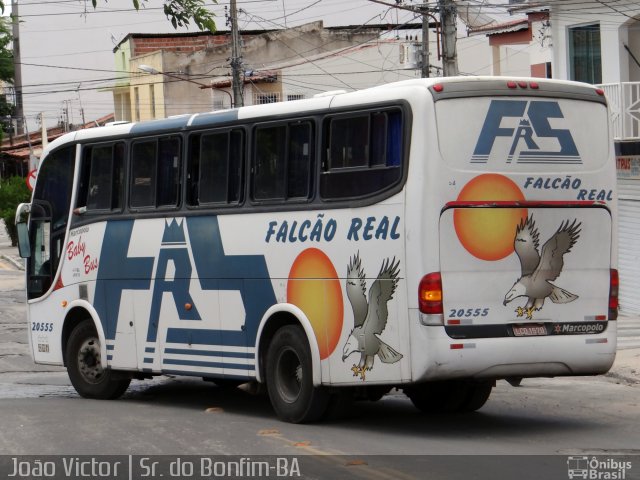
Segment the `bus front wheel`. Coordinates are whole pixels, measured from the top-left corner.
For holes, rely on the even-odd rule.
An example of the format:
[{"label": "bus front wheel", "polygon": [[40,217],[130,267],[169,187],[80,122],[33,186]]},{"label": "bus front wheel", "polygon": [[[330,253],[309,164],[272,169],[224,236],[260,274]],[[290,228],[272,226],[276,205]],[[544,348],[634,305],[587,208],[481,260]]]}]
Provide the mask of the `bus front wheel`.
[{"label": "bus front wheel", "polygon": [[329,393],[325,389],[314,387],[312,375],[312,360],[310,348],[304,331],[299,326],[288,325],[279,329],[275,334],[269,346],[267,353],[266,378],[267,388],[271,403],[278,417],[282,420],[293,423],[306,423],[318,420],[323,416],[327,409],[330,397]]},{"label": "bus front wheel", "polygon": [[67,371],[71,382],[75,389],[82,397],[98,399],[114,399],[120,397],[127,389],[131,380],[127,378],[116,378],[117,374],[111,370],[106,368],[102,360],[100,341],[92,321],[84,320],[73,329],[68,341],[65,356]]}]

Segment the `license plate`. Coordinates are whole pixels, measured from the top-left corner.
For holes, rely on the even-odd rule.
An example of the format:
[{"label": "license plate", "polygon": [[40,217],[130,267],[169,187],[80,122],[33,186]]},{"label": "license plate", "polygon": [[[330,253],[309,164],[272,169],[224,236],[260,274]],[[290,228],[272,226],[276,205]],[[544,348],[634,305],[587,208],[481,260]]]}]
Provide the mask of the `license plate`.
[{"label": "license plate", "polygon": [[547,335],[546,329],[544,325],[513,325],[513,330],[514,336],[520,337],[527,336],[536,336]]}]

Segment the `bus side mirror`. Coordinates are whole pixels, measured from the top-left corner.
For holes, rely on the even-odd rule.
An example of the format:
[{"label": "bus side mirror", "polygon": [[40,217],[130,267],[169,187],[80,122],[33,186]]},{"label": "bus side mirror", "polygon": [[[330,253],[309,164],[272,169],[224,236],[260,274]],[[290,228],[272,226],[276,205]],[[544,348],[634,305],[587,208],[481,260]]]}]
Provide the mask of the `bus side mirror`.
[{"label": "bus side mirror", "polygon": [[27,223],[18,223],[16,226],[18,237],[18,244],[19,254],[21,258],[29,258],[31,254],[30,244]]},{"label": "bus side mirror", "polygon": [[15,222],[18,238],[18,244],[19,254],[21,258],[29,258],[31,255],[28,227],[27,220],[28,222],[28,215],[31,211],[31,204],[27,203],[21,203],[16,210]]}]

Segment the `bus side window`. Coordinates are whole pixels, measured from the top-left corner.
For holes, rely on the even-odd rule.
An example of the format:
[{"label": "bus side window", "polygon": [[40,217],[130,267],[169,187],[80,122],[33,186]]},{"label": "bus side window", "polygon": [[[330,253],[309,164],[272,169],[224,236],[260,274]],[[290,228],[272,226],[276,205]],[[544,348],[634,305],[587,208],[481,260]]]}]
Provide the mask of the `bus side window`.
[{"label": "bus side window", "polygon": [[310,185],[312,156],[312,132],[311,125],[307,122],[290,126],[289,160],[288,162],[287,183],[287,198],[301,198],[305,199],[310,197]]},{"label": "bus side window", "polygon": [[356,167],[367,167],[369,163],[368,155],[369,145],[369,115],[356,117],[340,118],[336,119],[330,123],[330,134],[331,138],[330,147],[330,168],[334,169]]},{"label": "bus side window", "polygon": [[190,178],[190,196],[189,201],[190,205],[213,204],[236,204],[241,201],[242,183],[242,169],[244,162],[244,137],[243,130],[236,130],[206,133],[192,137],[191,144],[189,172]]},{"label": "bus side window", "polygon": [[131,161],[130,206],[134,208],[155,207],[161,206],[168,207],[177,206],[180,196],[180,140],[176,137],[146,140],[133,143]]},{"label": "bus side window", "polygon": [[124,158],[124,143],[89,146],[84,148],[78,197],[76,206],[86,208],[86,212],[112,210],[120,210],[122,206],[122,188],[124,180],[123,170]]},{"label": "bus side window", "polygon": [[133,144],[131,158],[131,185],[130,206],[135,208],[155,206],[156,170],[156,158],[157,144],[156,140],[149,141],[137,142]]},{"label": "bus side window", "polygon": [[305,200],[311,197],[311,177],[313,158],[313,128],[310,122],[303,121],[289,124],[266,127],[258,127],[256,131],[256,143],[253,164],[252,196],[254,200]]},{"label": "bus side window", "polygon": [[332,116],[327,118],[322,150],[325,154],[320,182],[320,194],[322,198],[331,200],[348,199],[370,196],[388,189],[397,184],[402,177],[403,133],[403,121],[402,112],[398,109],[387,109],[379,111],[369,112],[355,116]]},{"label": "bus side window", "polygon": [[261,128],[257,129],[254,163],[253,194],[253,198],[257,200],[285,199],[285,188],[286,142],[287,126],[277,126],[275,127]]},{"label": "bus side window", "polygon": [[180,143],[177,138],[159,139],[158,158],[157,193],[156,206],[177,206],[180,193]]}]

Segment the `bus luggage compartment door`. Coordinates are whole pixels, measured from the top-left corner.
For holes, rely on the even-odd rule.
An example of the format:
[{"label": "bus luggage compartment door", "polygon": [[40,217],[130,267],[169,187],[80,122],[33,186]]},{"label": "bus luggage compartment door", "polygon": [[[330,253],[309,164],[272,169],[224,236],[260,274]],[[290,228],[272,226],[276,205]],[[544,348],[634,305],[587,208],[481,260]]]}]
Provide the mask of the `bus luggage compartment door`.
[{"label": "bus luggage compartment door", "polygon": [[603,206],[561,206],[555,205],[533,207],[477,206],[457,206],[445,209],[440,216],[440,251],[445,327],[451,338],[484,338],[603,333],[607,324],[611,260],[612,219],[609,210]]}]

